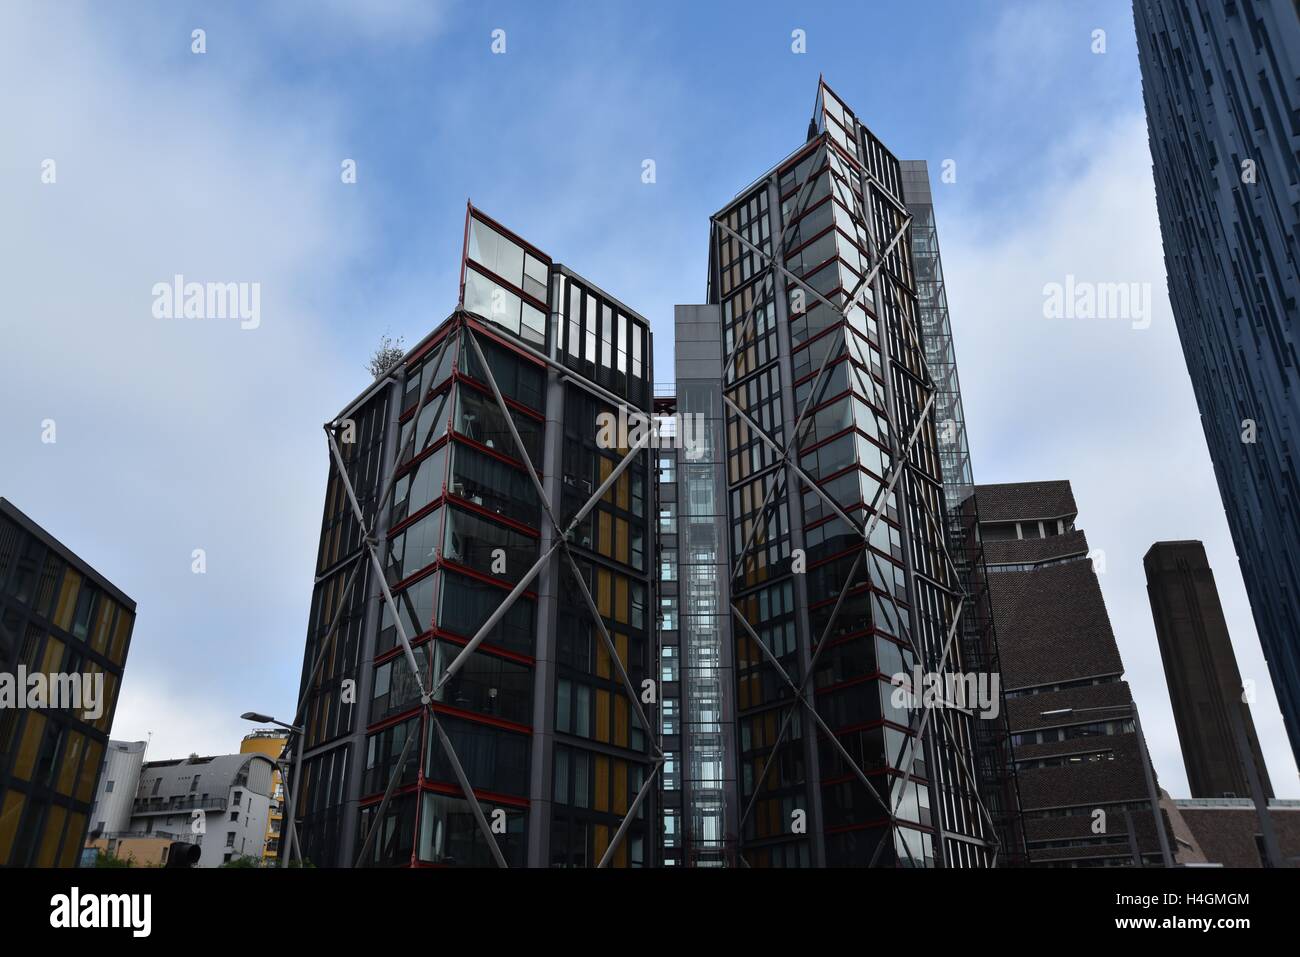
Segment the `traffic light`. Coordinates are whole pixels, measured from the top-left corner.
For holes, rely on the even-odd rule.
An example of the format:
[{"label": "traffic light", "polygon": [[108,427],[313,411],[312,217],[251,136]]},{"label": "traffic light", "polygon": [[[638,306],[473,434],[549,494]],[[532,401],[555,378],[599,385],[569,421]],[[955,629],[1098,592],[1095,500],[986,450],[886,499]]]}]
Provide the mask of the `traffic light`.
[{"label": "traffic light", "polygon": [[190,868],[197,865],[201,856],[201,849],[200,845],[184,842],[172,842],[169,847],[165,868]]}]

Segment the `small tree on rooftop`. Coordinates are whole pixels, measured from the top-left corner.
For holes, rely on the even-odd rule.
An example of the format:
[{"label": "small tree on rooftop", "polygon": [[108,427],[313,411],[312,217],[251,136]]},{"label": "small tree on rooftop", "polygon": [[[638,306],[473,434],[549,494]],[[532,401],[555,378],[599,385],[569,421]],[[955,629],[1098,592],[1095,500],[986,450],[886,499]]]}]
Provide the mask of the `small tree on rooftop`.
[{"label": "small tree on rooftop", "polygon": [[375,379],[381,378],[399,363],[405,353],[402,336],[394,340],[386,334],[381,337],[379,345],[372,354],[367,363],[367,369]]}]

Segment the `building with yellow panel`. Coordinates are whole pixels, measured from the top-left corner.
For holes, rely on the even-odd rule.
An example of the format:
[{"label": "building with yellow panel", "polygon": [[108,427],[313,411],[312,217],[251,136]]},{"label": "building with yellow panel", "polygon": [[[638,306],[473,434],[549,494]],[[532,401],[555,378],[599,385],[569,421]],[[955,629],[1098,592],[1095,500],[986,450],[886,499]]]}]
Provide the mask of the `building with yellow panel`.
[{"label": "building with yellow panel", "polygon": [[304,731],[296,813],[303,857],[316,866],[654,866],[658,754],[653,676],[655,625],[651,451],[641,439],[651,412],[652,352],[648,321],[477,209],[467,207],[460,299],[455,310],[391,370],[341,411],[328,440],[333,448],[298,701]]},{"label": "building with yellow panel", "polygon": [[[278,854],[284,797],[280,771],[275,769],[272,776],[272,792],[265,839],[261,859],[271,865],[278,860]],[[288,735],[287,731],[275,729],[258,729],[244,736],[240,748],[240,754],[253,753],[265,755],[276,761],[282,754]]]},{"label": "building with yellow panel", "polygon": [[8,501],[0,497],[0,866],[72,866],[77,863],[86,835],[135,619],[135,602]]}]

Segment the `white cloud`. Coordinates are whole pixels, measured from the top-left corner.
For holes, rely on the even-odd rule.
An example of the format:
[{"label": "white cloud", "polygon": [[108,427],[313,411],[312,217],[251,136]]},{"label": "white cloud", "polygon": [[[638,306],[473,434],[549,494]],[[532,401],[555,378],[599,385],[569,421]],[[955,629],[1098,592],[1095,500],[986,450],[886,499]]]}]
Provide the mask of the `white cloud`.
[{"label": "white cloud", "polygon": [[246,710],[256,710],[250,706],[239,707],[219,692],[215,695],[192,693],[170,673],[147,673],[143,666],[126,669],[122,688],[121,705],[115,715],[112,736],[116,740],[149,740],[148,760],[164,760],[184,757],[193,753],[204,755],[233,753],[238,751],[241,738],[256,726],[237,717]]},{"label": "white cloud", "polygon": [[[1142,557],[1155,540],[1203,539],[1221,594],[1243,678],[1256,678],[1260,697],[1252,712],[1277,794],[1300,796],[1293,761],[1247,603],[1168,300],[1144,116],[1127,113],[1094,119],[1064,132],[1037,171],[1043,188],[1024,194],[1016,209],[977,210],[956,187],[938,187],[938,223],[977,482],[1070,479],[1090,545],[1107,555],[1102,589],[1162,785],[1178,796],[1188,793],[1145,585]],[[1045,319],[1043,285],[1069,276],[1089,281],[1150,283],[1154,310],[1150,328],[1138,329],[1125,319]]]},{"label": "white cloud", "polygon": [[[0,313],[0,381],[5,392],[0,437],[6,455],[3,493],[137,600],[139,610],[115,732],[139,736],[151,728],[167,753],[236,749],[239,738],[210,732],[220,726],[237,733],[240,710],[293,712],[326,470],[320,422],[364,385],[363,355],[341,354],[330,324],[338,275],[371,238],[371,227],[337,176],[344,149],[328,98],[293,116],[242,98],[239,82],[209,59],[140,68],[94,28],[37,5],[0,9],[0,101],[9,147],[0,153],[0,261],[5,262],[5,308]],[[261,289],[261,325],[253,331],[223,320],[160,320],[151,316],[152,286],[179,273],[192,280],[257,282]],[[49,157],[57,162],[57,183],[41,184],[41,163]],[[206,549],[208,574],[191,574],[191,552]],[[57,444],[41,444],[39,423],[56,420]]]},{"label": "white cloud", "polygon": [[310,5],[271,3],[264,10],[282,30],[294,34],[305,42],[325,42],[331,46],[352,45],[359,41],[375,44],[412,44],[426,41],[437,34],[446,25],[449,3],[436,0],[316,0]]}]

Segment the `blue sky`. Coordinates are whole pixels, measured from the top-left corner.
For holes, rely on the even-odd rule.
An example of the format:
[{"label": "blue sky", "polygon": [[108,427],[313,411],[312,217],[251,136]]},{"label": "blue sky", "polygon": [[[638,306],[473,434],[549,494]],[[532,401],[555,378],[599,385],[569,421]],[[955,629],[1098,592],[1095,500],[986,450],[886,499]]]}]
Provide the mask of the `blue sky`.
[{"label": "blue sky", "polygon": [[[5,4],[0,11],[0,104],[9,126],[0,162],[0,243],[8,307],[0,312],[0,490],[137,599],[141,611],[113,736],[154,739],[152,757],[235,749],[243,710],[293,712],[327,462],[319,426],[368,383],[363,360],[382,333],[419,339],[452,308],[466,198],[649,317],[657,331],[657,379],[669,378],[672,305],[703,299],[708,215],[803,140],[819,72],[899,157],[956,161],[957,182],[936,186],[936,205],[976,472],[981,482],[1071,478],[1090,542],[1107,554],[1102,586],[1164,786],[1187,793],[1146,598],[1140,557],[1157,538],[1205,539],[1223,595],[1243,673],[1261,686],[1255,716],[1278,794],[1300,796],[1224,521],[1165,293],[1129,3],[478,3],[267,3]],[[262,283],[262,326],[156,320],[150,315],[151,285],[172,276]],[[1042,287],[1069,274],[1098,281],[1150,281],[1157,304],[1152,326],[1043,319]],[[57,184],[40,184],[41,161],[57,160]],[[208,574],[191,574],[192,549],[206,549]],[[58,422],[57,444],[40,443],[40,421]],[[340,183],[342,160],[356,160],[358,183]],[[207,53],[191,53],[192,29],[206,30]],[[505,30],[506,53],[491,53],[492,30]],[[793,30],[806,31],[806,54],[791,52]],[[642,183],[642,160],[655,160],[657,182]],[[1106,53],[1091,52],[1095,29],[1106,31]]]}]

